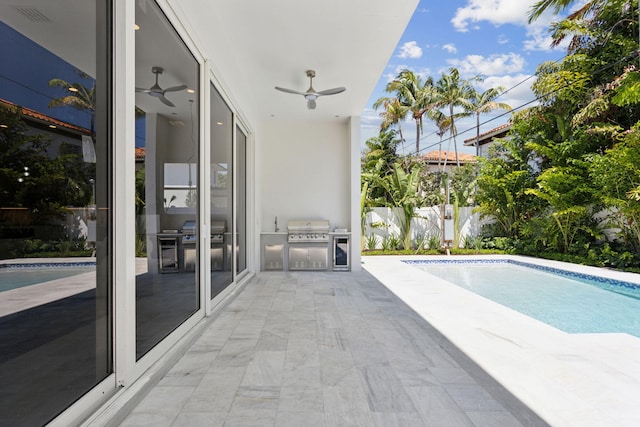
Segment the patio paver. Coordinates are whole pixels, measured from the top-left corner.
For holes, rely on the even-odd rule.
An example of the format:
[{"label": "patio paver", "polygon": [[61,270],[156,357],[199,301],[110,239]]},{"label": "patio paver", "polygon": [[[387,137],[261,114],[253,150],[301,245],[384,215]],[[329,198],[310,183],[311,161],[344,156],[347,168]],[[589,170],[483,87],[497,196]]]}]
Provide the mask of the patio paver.
[{"label": "patio paver", "polygon": [[122,426],[361,426],[541,426],[548,425],[516,399],[366,271],[337,273],[311,272],[261,272],[248,283],[243,291],[213,320],[193,346],[133,410],[123,422]]}]

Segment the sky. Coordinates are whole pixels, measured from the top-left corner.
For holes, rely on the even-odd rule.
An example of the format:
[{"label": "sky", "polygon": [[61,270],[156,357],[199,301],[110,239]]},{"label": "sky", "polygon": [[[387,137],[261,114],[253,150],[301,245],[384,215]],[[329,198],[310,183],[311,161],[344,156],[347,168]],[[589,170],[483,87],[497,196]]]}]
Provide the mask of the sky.
[{"label": "sky", "polygon": [[[483,82],[474,85],[479,91],[502,86],[508,91],[496,101],[508,103],[514,110],[536,100],[530,86],[535,80],[534,74],[539,64],[548,61],[556,61],[565,55],[566,47],[562,46],[552,49],[549,28],[549,23],[560,19],[547,13],[532,24],[528,24],[528,11],[537,0],[420,0],[415,12],[386,67],[361,117],[361,134],[363,145],[368,138],[378,136],[381,110],[375,111],[372,106],[377,99],[392,95],[384,91],[387,84],[403,69],[409,69],[424,77],[431,76],[435,81],[452,67],[458,68],[461,78],[470,78],[479,74],[484,77]],[[463,140],[476,136],[476,117],[472,116],[456,122],[458,133],[457,142],[459,153],[475,154],[475,147],[464,147]],[[420,142],[421,153],[437,150],[440,139],[435,133],[437,129],[432,121],[424,120],[423,131]],[[415,121],[411,119],[401,124],[405,142],[398,146],[398,154],[409,154],[415,151]],[[480,116],[481,134],[507,122],[510,115],[503,110]],[[448,140],[448,133],[443,139],[443,149],[454,149]],[[569,10],[574,10],[585,2],[577,0]]]}]

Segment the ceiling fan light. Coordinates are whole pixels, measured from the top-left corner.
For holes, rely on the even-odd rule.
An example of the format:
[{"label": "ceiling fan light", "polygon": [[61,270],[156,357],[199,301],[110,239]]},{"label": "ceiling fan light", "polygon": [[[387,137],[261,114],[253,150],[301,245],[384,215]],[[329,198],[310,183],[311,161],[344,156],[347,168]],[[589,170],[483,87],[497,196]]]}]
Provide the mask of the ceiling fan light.
[{"label": "ceiling fan light", "polygon": [[318,95],[313,93],[309,93],[304,95],[305,99],[308,99],[306,100],[310,101],[314,100],[318,98]]}]

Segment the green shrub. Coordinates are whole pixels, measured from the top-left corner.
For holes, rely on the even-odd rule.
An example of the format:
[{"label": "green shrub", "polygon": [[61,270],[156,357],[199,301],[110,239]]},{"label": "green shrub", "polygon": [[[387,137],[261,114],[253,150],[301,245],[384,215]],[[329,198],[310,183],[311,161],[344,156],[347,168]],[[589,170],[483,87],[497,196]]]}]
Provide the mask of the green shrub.
[{"label": "green shrub", "polygon": [[370,251],[375,250],[377,246],[378,242],[378,239],[376,235],[372,233],[367,236],[366,241],[366,248]]},{"label": "green shrub", "polygon": [[[396,250],[402,248],[402,240],[401,239],[398,235],[394,234],[392,234],[389,238],[389,243],[390,249]],[[403,248],[404,249],[412,249],[410,248]]]},{"label": "green shrub", "polygon": [[428,243],[428,248],[433,250],[438,249],[440,248],[441,244],[440,236],[438,233],[434,232],[429,236]]},{"label": "green shrub", "polygon": [[384,251],[388,251],[392,249],[391,244],[391,237],[389,236],[384,236],[381,243],[383,252]]}]

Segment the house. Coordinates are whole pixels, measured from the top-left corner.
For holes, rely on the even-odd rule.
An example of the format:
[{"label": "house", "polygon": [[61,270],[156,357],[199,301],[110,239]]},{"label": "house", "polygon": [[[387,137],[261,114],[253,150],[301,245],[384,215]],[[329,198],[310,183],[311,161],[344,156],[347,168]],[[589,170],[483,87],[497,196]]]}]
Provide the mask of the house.
[{"label": "house", "polygon": [[[82,156],[82,136],[88,136],[92,133],[89,129],[64,121],[55,118],[43,113],[27,107],[17,105],[7,100],[0,98],[0,108],[18,114],[28,128],[27,134],[32,135],[45,135],[49,143],[47,150],[49,156],[57,156],[59,147],[64,143],[68,149]],[[4,127],[4,123],[0,123],[0,127]]]},{"label": "house", "polygon": [[[49,284],[0,313],[2,334],[0,375],[3,379],[3,398],[0,402],[0,425],[114,425],[120,416],[176,358],[212,315],[242,292],[243,285],[265,266],[265,251],[276,256],[271,268],[287,269],[288,222],[330,224],[322,242],[309,242],[326,249],[325,262],[311,267],[332,271],[330,246],[336,242],[349,258],[349,269],[360,270],[359,244],[353,244],[360,236],[360,115],[419,0],[326,0],[318,3],[305,0],[226,1],[218,0],[92,0],[80,2],[34,0],[27,4],[3,1],[0,5],[2,44],[2,79],[0,98],[47,115],[50,100],[63,97],[76,104],[56,110],[69,123],[90,130],[90,140],[95,143],[95,167],[83,172],[95,191],[95,257],[80,260],[96,270],[72,286]],[[18,245],[15,236],[0,233],[0,244],[29,250],[39,242]],[[144,181],[136,179],[136,164],[142,161],[135,148],[144,148]],[[48,270],[68,260],[60,257],[37,264]],[[0,300],[10,294],[27,295],[28,288],[0,292]],[[7,269],[26,260],[0,260]],[[307,246],[291,243],[298,252]],[[16,159],[18,168],[29,159]]]},{"label": "house", "polygon": [[477,144],[477,156],[487,157],[488,149],[493,140],[499,138],[503,138],[509,133],[513,123],[509,122],[492,129],[477,136],[464,140],[464,146],[476,147]]},{"label": "house", "polygon": [[444,172],[442,171],[450,172],[457,167],[457,163],[459,162],[461,166],[464,165],[474,163],[477,161],[475,156],[463,153],[458,153],[457,160],[456,159],[456,152],[446,151],[434,150],[421,155],[422,159],[426,164],[427,171],[432,172]]}]

